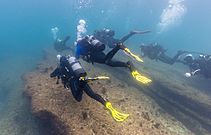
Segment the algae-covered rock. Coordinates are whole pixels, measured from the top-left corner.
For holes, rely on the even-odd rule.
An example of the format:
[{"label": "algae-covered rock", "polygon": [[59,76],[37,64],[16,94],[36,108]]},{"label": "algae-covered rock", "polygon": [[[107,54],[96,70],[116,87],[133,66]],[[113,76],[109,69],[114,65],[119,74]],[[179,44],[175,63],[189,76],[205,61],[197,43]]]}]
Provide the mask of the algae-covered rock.
[{"label": "algae-covered rock", "polygon": [[[159,90],[157,83],[161,83],[161,86],[165,87],[164,82],[169,80],[161,82],[153,80],[153,84],[149,86],[145,86],[138,84],[130,75],[126,69],[114,68],[109,67],[95,63],[94,65],[88,64],[81,60],[82,65],[89,71],[88,75],[92,76],[105,74],[111,78],[109,81],[92,82],[90,85],[94,91],[106,99],[110,101],[117,110],[120,110],[125,113],[129,113],[130,115],[128,119],[121,123],[114,121],[108,111],[99,103],[90,98],[84,93],[83,98],[81,102],[76,102],[71,94],[70,90],[64,89],[61,83],[56,85],[56,79],[49,78],[49,75],[56,66],[57,62],[55,57],[56,53],[51,50],[45,50],[45,59],[42,61],[37,69],[26,76],[26,86],[25,95],[30,98],[32,114],[39,120],[41,126],[40,127],[43,134],[74,135],[94,135],[92,134],[101,135],[139,135],[146,134],[161,135],[165,134],[170,135],[170,134],[177,135],[187,135],[194,134],[189,126],[188,128],[179,117],[184,115],[180,114],[184,108],[180,107],[180,110],[178,108],[183,105],[179,102],[173,101],[168,99],[165,90],[172,90],[170,89]],[[151,75],[153,79],[157,79],[161,76],[156,77],[152,75],[160,73],[158,71],[150,72],[150,66],[145,73]],[[171,111],[166,111],[169,109],[174,110],[179,111],[178,116],[177,118]],[[174,96],[177,96],[178,92],[174,92]],[[170,106],[173,102],[175,106]],[[65,55],[70,52],[64,52]],[[168,86],[172,84],[168,84]]]}]

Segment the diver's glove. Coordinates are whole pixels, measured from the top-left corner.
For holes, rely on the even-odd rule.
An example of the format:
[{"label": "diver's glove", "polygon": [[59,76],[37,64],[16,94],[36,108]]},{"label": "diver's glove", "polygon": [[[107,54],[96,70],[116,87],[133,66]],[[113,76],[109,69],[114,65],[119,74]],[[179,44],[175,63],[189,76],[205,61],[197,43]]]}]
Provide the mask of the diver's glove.
[{"label": "diver's glove", "polygon": [[107,101],[105,105],[105,107],[109,110],[111,114],[115,121],[116,119],[117,122],[121,122],[125,120],[129,117],[129,114],[126,114],[118,112],[117,110],[113,108],[111,103]]},{"label": "diver's glove", "polygon": [[190,72],[189,74],[188,72],[184,74],[186,78],[187,77],[188,78],[192,76]]}]

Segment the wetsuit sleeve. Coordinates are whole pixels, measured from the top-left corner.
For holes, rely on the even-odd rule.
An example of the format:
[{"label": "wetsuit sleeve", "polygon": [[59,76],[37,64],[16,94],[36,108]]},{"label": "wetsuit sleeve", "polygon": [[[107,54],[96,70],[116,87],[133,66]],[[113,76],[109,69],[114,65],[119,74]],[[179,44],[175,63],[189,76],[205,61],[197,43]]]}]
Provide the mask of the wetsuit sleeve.
[{"label": "wetsuit sleeve", "polygon": [[95,100],[99,102],[105,106],[106,101],[102,98],[103,97],[93,91],[90,87],[86,82],[83,82],[83,89],[86,93],[86,94]]},{"label": "wetsuit sleeve", "polygon": [[70,36],[66,36],[68,37],[65,37],[65,38],[63,41],[65,45],[66,43],[70,38]]},{"label": "wetsuit sleeve", "polygon": [[60,72],[59,68],[56,68],[50,75],[51,79],[53,77],[60,76],[61,73]]}]

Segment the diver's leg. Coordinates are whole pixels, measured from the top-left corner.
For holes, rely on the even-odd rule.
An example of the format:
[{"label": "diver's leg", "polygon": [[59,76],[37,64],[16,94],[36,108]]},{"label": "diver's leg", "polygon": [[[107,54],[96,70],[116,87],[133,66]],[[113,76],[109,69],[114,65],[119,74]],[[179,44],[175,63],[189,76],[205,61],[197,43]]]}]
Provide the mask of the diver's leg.
[{"label": "diver's leg", "polygon": [[86,93],[87,95],[99,102],[105,106],[106,102],[99,94],[94,93],[92,89],[90,87],[86,82],[83,82],[83,89]]},{"label": "diver's leg", "polygon": [[104,52],[94,52],[90,57],[90,61],[94,63],[94,62],[102,64],[106,63],[105,62],[105,60],[106,56]]},{"label": "diver's leg", "polygon": [[83,91],[84,90],[80,89],[79,82],[77,80],[71,79],[72,80],[68,83],[70,83],[70,88],[73,96],[79,103],[82,99]]},{"label": "diver's leg", "polygon": [[130,33],[124,36],[120,39],[120,43],[121,41],[123,43],[133,35],[136,34],[131,32]]},{"label": "diver's leg", "polygon": [[123,43],[132,36],[136,34],[143,34],[151,32],[148,30],[146,31],[132,31],[128,34],[124,36],[120,39],[121,40],[119,41]]},{"label": "diver's leg", "polygon": [[173,64],[178,60],[179,56],[180,56],[185,53],[187,52],[185,51],[183,51],[179,50],[175,56],[174,56],[172,60],[173,62]]},{"label": "diver's leg", "polygon": [[65,45],[66,43],[70,38],[70,36],[66,36],[64,40],[63,41]]},{"label": "diver's leg", "polygon": [[[101,63],[99,64],[104,64],[114,67],[127,67],[127,64],[123,62],[117,61],[115,61],[111,60],[112,56],[116,53],[112,51],[112,53],[108,52],[111,54],[104,55],[106,54],[103,52],[99,52],[92,55],[91,56],[90,58],[92,62]],[[107,57],[108,56],[110,57]]]},{"label": "diver's leg", "polygon": [[114,48],[106,55],[104,60],[105,64],[106,64],[113,67],[128,67],[128,64],[124,62],[111,60],[113,57],[122,46],[122,48],[125,47],[121,44],[118,44],[114,47],[116,48]]},{"label": "diver's leg", "polygon": [[105,61],[110,60],[111,60],[116,53],[117,53],[120,48],[117,44],[106,56],[105,59]]},{"label": "diver's leg", "polygon": [[106,61],[105,64],[113,67],[128,67],[128,64],[124,62],[119,61],[109,60],[110,61]]},{"label": "diver's leg", "polygon": [[117,43],[117,45],[106,55],[105,60],[106,61],[107,61],[111,60],[116,53],[121,49],[124,50],[126,47],[121,43]]},{"label": "diver's leg", "polygon": [[158,60],[159,60],[167,64],[168,64],[172,65],[174,62],[172,58],[164,54],[162,56],[161,54],[158,58]]},{"label": "diver's leg", "polygon": [[180,55],[184,53],[183,51],[178,51],[176,55],[172,58],[164,54],[160,55],[158,58],[159,60],[167,64],[170,64],[171,65],[175,63]]},{"label": "diver's leg", "polygon": [[112,107],[112,104],[108,101],[104,100],[101,96],[93,92],[93,91],[86,82],[84,85],[84,90],[87,94],[89,96],[99,102],[104,106],[105,106],[105,108],[109,110],[111,114],[112,117],[117,121],[124,121],[129,115],[130,114],[125,114],[117,111],[116,109]]},{"label": "diver's leg", "polygon": [[128,67],[131,72],[135,71],[136,70],[134,64],[130,61],[128,61],[127,64]]}]

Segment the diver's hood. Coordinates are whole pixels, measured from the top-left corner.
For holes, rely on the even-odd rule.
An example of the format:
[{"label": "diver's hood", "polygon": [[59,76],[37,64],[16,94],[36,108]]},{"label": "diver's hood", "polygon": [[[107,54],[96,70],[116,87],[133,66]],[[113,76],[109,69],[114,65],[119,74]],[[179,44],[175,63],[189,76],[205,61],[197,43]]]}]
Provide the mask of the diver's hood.
[{"label": "diver's hood", "polygon": [[105,32],[108,33],[110,32],[110,29],[104,29]]},{"label": "diver's hood", "polygon": [[57,58],[59,60],[59,62],[62,56],[59,54],[58,53]]},{"label": "diver's hood", "polygon": [[184,57],[192,57],[193,59],[193,55],[192,54],[188,54]]},{"label": "diver's hood", "polygon": [[184,61],[189,62],[187,63],[191,63],[192,62],[194,58],[192,54],[187,54],[184,59]]}]

